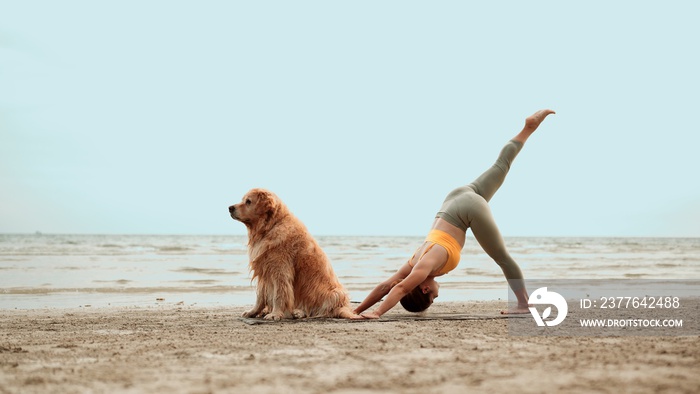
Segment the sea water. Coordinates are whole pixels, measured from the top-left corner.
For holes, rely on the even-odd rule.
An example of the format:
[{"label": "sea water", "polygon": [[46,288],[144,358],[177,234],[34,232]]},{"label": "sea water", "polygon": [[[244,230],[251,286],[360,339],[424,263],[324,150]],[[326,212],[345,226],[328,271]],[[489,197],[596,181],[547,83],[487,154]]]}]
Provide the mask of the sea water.
[{"label": "sea water", "polygon": [[[0,309],[57,307],[61,308],[146,305],[169,303],[184,305],[240,306],[253,304],[255,289],[248,269],[247,240],[245,236],[225,235],[26,235],[0,235]],[[611,238],[511,237],[505,240],[510,253],[518,263],[527,278],[548,279],[700,279],[700,238]],[[414,252],[424,237],[318,236],[317,240],[328,256],[339,279],[354,301],[360,301],[381,281],[393,274]],[[508,300],[507,284],[500,269],[481,249],[472,237],[468,237],[459,267],[437,280],[441,285],[438,301]]]}]

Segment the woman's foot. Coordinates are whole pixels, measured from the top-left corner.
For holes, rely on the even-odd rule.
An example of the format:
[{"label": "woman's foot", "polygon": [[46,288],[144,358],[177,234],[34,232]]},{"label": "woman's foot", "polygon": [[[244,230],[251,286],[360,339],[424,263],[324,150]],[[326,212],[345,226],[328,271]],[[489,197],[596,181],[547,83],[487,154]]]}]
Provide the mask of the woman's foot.
[{"label": "woman's foot", "polygon": [[543,109],[526,118],[523,130],[512,140],[524,143],[528,138],[539,126],[547,116],[551,114],[555,114],[554,110],[547,109]]},{"label": "woman's foot", "polygon": [[534,132],[538,128],[541,123],[547,116],[551,114],[556,114],[553,110],[548,109],[544,109],[534,113],[534,114],[526,118],[525,125],[524,129],[532,130]]},{"label": "woman's foot", "polygon": [[518,304],[517,308],[505,310],[501,310],[501,314],[525,314],[530,313],[529,306],[528,304]]},{"label": "woman's foot", "polygon": [[525,314],[530,313],[529,306],[529,296],[525,287],[516,284],[519,282],[514,281],[509,285],[515,285],[517,289],[512,291],[516,297],[517,301],[517,306],[514,308],[511,307],[506,310],[502,311],[501,310],[501,314]]}]

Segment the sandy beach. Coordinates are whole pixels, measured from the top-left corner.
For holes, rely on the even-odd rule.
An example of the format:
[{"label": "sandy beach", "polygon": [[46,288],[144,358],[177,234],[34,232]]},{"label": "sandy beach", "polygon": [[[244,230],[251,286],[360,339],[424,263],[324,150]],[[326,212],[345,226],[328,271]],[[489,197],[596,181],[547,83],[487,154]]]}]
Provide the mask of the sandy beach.
[{"label": "sandy beach", "polygon": [[24,310],[3,310],[0,314],[0,393],[88,392],[121,393],[161,392],[184,393],[249,392],[256,393],[461,393],[466,391],[479,393],[524,392],[696,393],[700,385],[700,342],[697,336],[659,337],[517,337],[508,335],[507,320],[497,318],[497,311],[506,306],[503,302],[435,303],[430,314],[466,313],[495,316],[476,320],[394,320],[408,315],[398,307],[384,316],[390,321],[345,322],[317,320],[249,325],[239,317],[243,307],[208,307],[162,303],[151,306]]}]

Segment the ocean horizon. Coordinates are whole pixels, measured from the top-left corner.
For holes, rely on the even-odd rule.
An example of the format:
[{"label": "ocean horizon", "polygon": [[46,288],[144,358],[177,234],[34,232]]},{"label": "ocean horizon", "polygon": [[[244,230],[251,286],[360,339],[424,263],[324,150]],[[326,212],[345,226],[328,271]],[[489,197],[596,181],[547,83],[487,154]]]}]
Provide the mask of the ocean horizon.
[{"label": "ocean horizon", "polygon": [[[248,270],[247,235],[68,234],[29,234],[0,234],[0,309],[70,308],[116,306],[143,306],[165,304],[220,306],[239,306],[253,304],[255,289]],[[506,245],[527,279],[615,279],[700,280],[700,238],[648,237],[505,237]],[[353,301],[360,301],[380,282],[392,274],[409,258],[425,238],[420,236],[315,236],[328,256],[338,277]],[[468,235],[459,266],[454,271],[437,279],[442,286],[438,301],[508,300],[507,284],[499,268],[483,251],[472,236]]]}]

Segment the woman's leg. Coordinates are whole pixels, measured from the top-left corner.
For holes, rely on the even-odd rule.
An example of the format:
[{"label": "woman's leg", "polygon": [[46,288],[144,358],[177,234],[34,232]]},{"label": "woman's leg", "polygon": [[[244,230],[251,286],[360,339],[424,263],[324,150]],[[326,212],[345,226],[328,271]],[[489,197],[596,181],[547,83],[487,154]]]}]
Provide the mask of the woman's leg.
[{"label": "woman's leg", "polygon": [[518,301],[517,309],[508,311],[510,313],[529,313],[528,304],[528,295],[525,288],[524,277],[519,267],[507,251],[504,241],[496,224],[487,202],[491,199],[503,182],[513,161],[522,147],[529,137],[539,126],[546,117],[555,112],[550,110],[541,110],[527,118],[524,127],[502,150],[495,164],[477,179],[472,185],[485,201],[475,201],[469,212],[469,225],[477,241],[488,255],[500,266],[506,278]]},{"label": "woman's leg", "polygon": [[525,125],[519,134],[506,144],[501,151],[496,162],[473,182],[470,184],[480,196],[481,195],[488,203],[503,183],[512,163],[524,144],[530,136],[539,126],[546,116],[554,113],[554,111],[548,110],[540,110],[526,119]]},{"label": "woman's leg", "polygon": [[500,267],[518,301],[517,309],[509,311],[509,313],[529,313],[528,304],[528,295],[525,288],[524,277],[518,265],[510,255],[507,250],[502,236],[495,222],[489,206],[484,199],[480,201],[482,202],[473,204],[470,210],[470,227],[475,238],[483,249]]},{"label": "woman's leg", "polygon": [[495,163],[470,184],[477,194],[481,195],[488,203],[503,183],[512,163],[519,152],[522,149],[523,143],[511,140],[503,147]]}]

